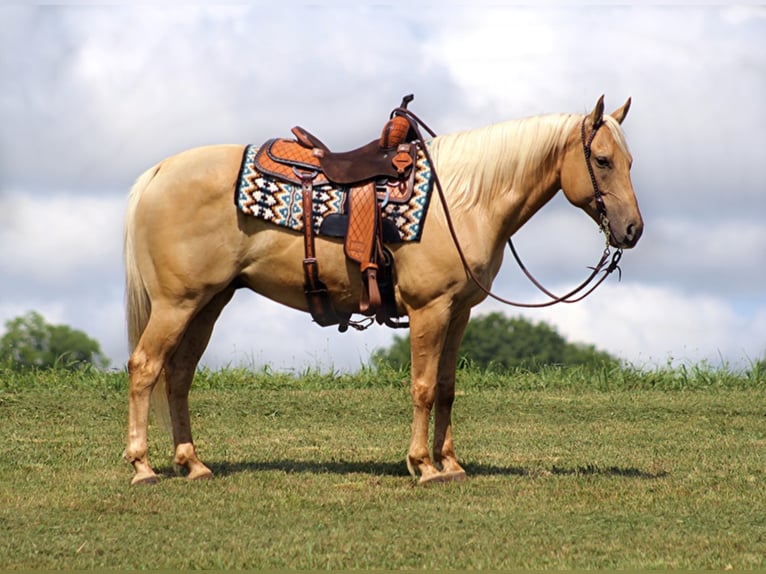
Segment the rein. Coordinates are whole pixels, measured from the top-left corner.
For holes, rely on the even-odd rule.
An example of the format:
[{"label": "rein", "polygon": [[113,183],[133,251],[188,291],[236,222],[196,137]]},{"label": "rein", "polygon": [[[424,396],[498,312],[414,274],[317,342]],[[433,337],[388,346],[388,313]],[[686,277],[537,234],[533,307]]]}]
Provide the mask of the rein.
[{"label": "rein", "polygon": [[[421,125],[434,138],[437,134],[414,113],[403,106],[393,110],[391,116],[398,115],[406,117],[417,137],[417,141],[431,165],[433,179],[441,201],[449,231],[466,273],[479,289],[488,296],[504,304],[526,308],[539,308],[551,306],[558,303],[574,303],[582,300],[589,295],[614,271],[618,271],[618,277],[621,278],[620,260],[622,256],[622,248],[612,253],[609,245],[610,231],[606,208],[591,162],[591,144],[603,121],[595,126],[589,138],[586,139],[586,125],[587,115],[583,120],[581,127],[581,136],[586,164],[593,188],[596,205],[600,218],[600,228],[605,234],[606,244],[601,257],[596,265],[589,268],[593,271],[581,284],[562,296],[557,296],[545,288],[527,269],[518,255],[511,238],[508,239],[508,245],[519,267],[533,284],[552,300],[539,303],[526,303],[516,302],[499,296],[486,287],[473,271],[470,266],[459,242],[447,204],[445,194],[424,138],[420,129]],[[603,275],[591,287],[581,294],[602,271]]]}]

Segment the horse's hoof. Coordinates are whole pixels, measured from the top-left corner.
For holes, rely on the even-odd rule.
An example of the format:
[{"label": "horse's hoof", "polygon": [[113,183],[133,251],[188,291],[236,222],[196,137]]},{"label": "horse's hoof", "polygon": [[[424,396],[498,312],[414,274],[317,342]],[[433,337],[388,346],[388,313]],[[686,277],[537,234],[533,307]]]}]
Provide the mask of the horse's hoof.
[{"label": "horse's hoof", "polygon": [[213,478],[213,474],[211,470],[206,467],[202,466],[201,468],[197,468],[189,472],[187,476],[187,480],[208,480]]},{"label": "horse's hoof", "polygon": [[131,486],[142,485],[151,485],[155,484],[159,482],[159,477],[155,474],[148,474],[144,475],[136,474],[131,481]]},{"label": "horse's hoof", "polygon": [[418,483],[422,485],[444,483],[459,483],[466,482],[467,476],[464,470],[457,470],[455,471],[448,471],[440,472],[427,476],[421,476]]},{"label": "horse's hoof", "polygon": [[467,481],[467,475],[465,470],[459,469],[461,470],[447,471],[440,473],[445,477],[445,481],[448,482],[462,483]]}]

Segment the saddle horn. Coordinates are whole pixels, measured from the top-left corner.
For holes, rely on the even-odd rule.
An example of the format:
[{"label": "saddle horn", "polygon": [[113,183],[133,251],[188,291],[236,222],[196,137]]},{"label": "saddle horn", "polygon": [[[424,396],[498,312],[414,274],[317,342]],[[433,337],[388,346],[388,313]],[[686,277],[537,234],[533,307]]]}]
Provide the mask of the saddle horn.
[{"label": "saddle horn", "polygon": [[408,136],[410,129],[410,123],[407,118],[397,113],[397,109],[402,109],[406,110],[409,103],[414,100],[414,94],[408,94],[403,97],[400,107],[393,111],[391,119],[385,124],[380,140],[379,144],[381,148],[394,148],[402,144],[407,142]]}]

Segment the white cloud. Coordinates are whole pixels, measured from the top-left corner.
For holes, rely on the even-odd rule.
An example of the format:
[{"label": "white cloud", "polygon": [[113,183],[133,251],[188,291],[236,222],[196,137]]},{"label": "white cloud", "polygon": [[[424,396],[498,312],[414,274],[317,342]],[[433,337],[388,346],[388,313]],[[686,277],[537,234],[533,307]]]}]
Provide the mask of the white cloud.
[{"label": "white cloud", "polygon": [[[557,327],[558,331],[570,341],[586,342],[629,361],[638,366],[650,367],[664,364],[668,361],[687,364],[705,360],[713,364],[720,364],[722,359],[735,367],[746,367],[750,361],[763,357],[766,352],[766,303],[762,302],[757,308],[737,311],[730,302],[714,296],[690,293],[676,288],[666,288],[637,283],[623,284],[607,282],[583,302],[537,310],[522,310],[521,314],[533,320],[543,320]],[[494,302],[483,303],[479,311],[501,310],[514,313]],[[556,285],[554,291],[565,292],[565,286]]]},{"label": "white cloud", "polygon": [[[210,366],[241,365],[259,367],[265,365],[282,370],[301,370],[308,367],[326,369],[355,370],[369,362],[370,354],[377,348],[390,346],[395,332],[387,328],[376,325],[361,333],[351,328],[347,333],[339,333],[336,327],[321,327],[313,323],[309,314],[288,309],[249,291],[241,291],[236,294],[234,299],[224,310],[217,324],[209,347],[201,362]],[[397,331],[405,337],[408,331]]]},{"label": "white cloud", "polygon": [[759,5],[755,5],[737,4],[739,5],[729,6],[723,11],[724,19],[734,24],[742,24],[740,23],[762,20],[766,20],[766,7]]},{"label": "white cloud", "polygon": [[[496,310],[512,315],[520,314],[534,321],[544,321],[554,326],[567,340],[592,344],[640,367],[662,366],[670,361],[674,364],[688,364],[704,360],[716,365],[726,360],[735,368],[747,367],[750,361],[763,357],[766,352],[766,304],[739,312],[728,302],[719,298],[637,283],[621,284],[609,281],[583,302],[538,310],[520,310],[488,300],[474,310],[474,316]],[[238,293],[219,321],[203,363],[214,366],[231,364],[260,366],[266,364],[278,369],[298,369],[313,367],[353,370],[367,363],[373,349],[389,346],[395,335],[406,336],[407,331],[393,331],[376,325],[363,333],[352,331],[341,335],[334,327],[322,328],[312,323],[309,314],[292,311],[250,293]],[[528,289],[519,296],[521,300],[543,300]],[[554,285],[554,291],[564,292],[566,285]],[[500,284],[495,290],[502,292],[504,287]]]},{"label": "white cloud", "polygon": [[733,297],[762,297],[764,284],[766,280],[766,266],[759,264],[766,252],[766,229],[761,222],[744,219],[725,219],[718,221],[695,221],[678,218],[664,217],[654,221],[635,253],[631,255],[631,261],[639,278],[667,284],[687,285],[687,289],[701,293],[716,293]]},{"label": "white cloud", "polygon": [[[397,8],[356,6],[344,9],[288,3],[284,6],[160,6],[40,7],[18,12],[11,22],[26,29],[24,34],[14,32],[0,45],[6,53],[30,60],[23,65],[7,64],[15,89],[4,95],[0,118],[8,111],[0,137],[2,178],[48,183],[52,180],[121,185],[158,160],[189,147],[211,143],[250,142],[287,134],[295,122],[320,131],[334,148],[361,144],[379,134],[388,113],[406,92],[415,91],[427,102],[430,90],[432,109],[452,100],[439,70],[422,64],[419,32],[404,20]],[[369,38],[385,37],[385,49]],[[41,149],[47,151],[42,162],[39,158]]]},{"label": "white cloud", "polygon": [[46,281],[51,284],[86,271],[95,272],[106,267],[113,267],[120,264],[122,245],[121,231],[123,222],[126,199],[109,195],[97,196],[86,196],[63,193],[57,194],[49,192],[42,194],[10,194],[0,198],[0,209],[5,213],[8,223],[0,228],[0,265],[6,278],[13,276]]},{"label": "white cloud", "polygon": [[534,108],[539,100],[540,90],[549,86],[540,74],[541,66],[545,65],[553,83],[561,64],[557,64],[554,71],[549,66],[551,57],[556,50],[556,33],[549,17],[551,12],[530,9],[512,10],[494,7],[478,10],[453,7],[458,12],[453,18],[445,18],[442,29],[426,45],[426,56],[436,62],[442,62],[463,91],[467,94],[469,104],[478,109],[486,106],[501,109],[511,103],[511,108],[529,110]]}]

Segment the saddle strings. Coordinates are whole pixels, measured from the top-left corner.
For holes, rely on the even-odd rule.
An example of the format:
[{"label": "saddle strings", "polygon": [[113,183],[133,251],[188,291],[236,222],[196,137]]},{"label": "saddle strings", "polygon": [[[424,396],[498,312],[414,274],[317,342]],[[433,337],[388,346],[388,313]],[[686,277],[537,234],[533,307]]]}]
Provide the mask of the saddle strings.
[{"label": "saddle strings", "polygon": [[[450,235],[457,250],[463,266],[470,279],[488,296],[504,304],[525,308],[540,308],[547,307],[560,303],[573,303],[581,301],[589,295],[616,269],[621,280],[621,271],[619,264],[622,254],[622,249],[617,249],[612,255],[609,244],[609,232],[608,227],[604,230],[606,238],[606,245],[601,257],[596,265],[589,268],[593,271],[583,282],[563,296],[557,296],[542,286],[526,268],[517,253],[511,238],[508,239],[508,245],[519,267],[533,284],[552,300],[538,303],[525,303],[513,301],[502,297],[494,293],[482,283],[471,268],[459,242],[449,210],[444,192],[433,161],[420,129],[421,125],[433,138],[438,135],[423,120],[405,107],[398,107],[392,111],[392,116],[400,115],[406,118],[416,135],[417,140],[426,157],[430,163],[435,186],[439,195]],[[578,296],[596,277],[602,271],[603,275],[585,293]],[[611,254],[611,261],[606,265]]]}]

